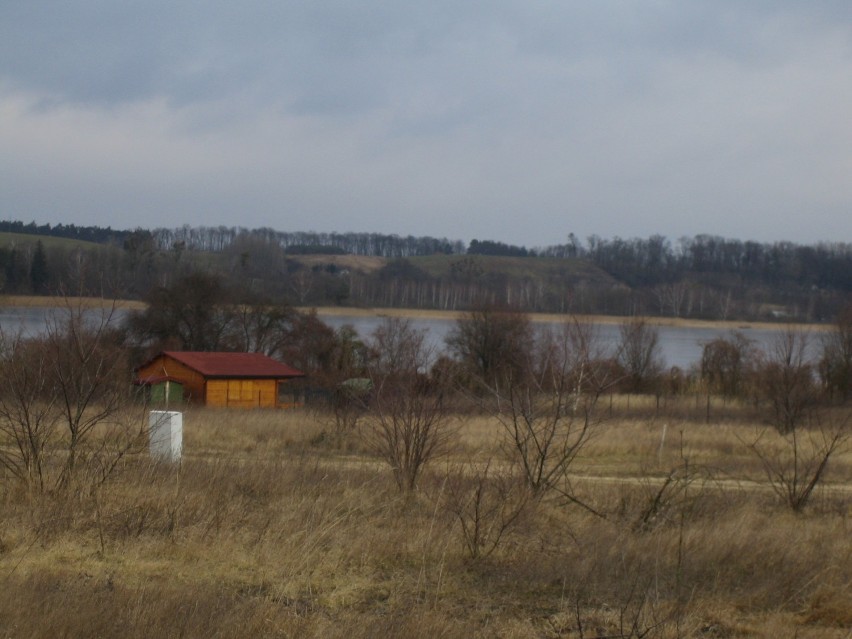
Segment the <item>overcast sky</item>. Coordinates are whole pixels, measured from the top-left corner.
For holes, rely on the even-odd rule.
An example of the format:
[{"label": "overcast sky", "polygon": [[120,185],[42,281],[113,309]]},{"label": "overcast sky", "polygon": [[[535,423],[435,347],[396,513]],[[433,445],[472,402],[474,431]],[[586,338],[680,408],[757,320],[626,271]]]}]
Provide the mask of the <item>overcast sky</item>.
[{"label": "overcast sky", "polygon": [[364,1],[0,0],[0,202],[3,218],[126,228],[187,225],[266,226],[285,231],[359,231],[501,241],[529,246],[560,244],[573,232],[578,238],[716,235],[763,241],[852,241],[852,2],[788,0],[613,0]]}]

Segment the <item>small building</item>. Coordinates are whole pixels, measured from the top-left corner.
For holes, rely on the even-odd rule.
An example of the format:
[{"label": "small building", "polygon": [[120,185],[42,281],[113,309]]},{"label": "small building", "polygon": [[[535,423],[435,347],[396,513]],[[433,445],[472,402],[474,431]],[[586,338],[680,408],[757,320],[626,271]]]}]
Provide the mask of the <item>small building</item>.
[{"label": "small building", "polygon": [[176,407],[183,403],[183,384],[178,380],[172,377],[164,375],[152,375],[145,377],[137,377],[133,382],[144,390],[144,396],[146,403],[163,408]]},{"label": "small building", "polygon": [[292,384],[293,380],[305,377],[304,373],[263,354],[256,353],[206,352],[164,351],[136,369],[135,383],[149,388],[149,397],[163,399],[162,394],[167,393],[172,397],[168,401],[175,401],[176,388],[180,390],[182,400],[194,404],[214,407],[267,408],[291,406],[295,404],[296,391]]}]

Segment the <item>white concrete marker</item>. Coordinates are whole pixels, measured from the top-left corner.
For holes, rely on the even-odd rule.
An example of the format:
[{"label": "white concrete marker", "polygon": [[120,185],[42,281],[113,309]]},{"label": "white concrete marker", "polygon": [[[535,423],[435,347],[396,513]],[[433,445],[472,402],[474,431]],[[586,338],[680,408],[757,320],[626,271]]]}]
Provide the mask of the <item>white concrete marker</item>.
[{"label": "white concrete marker", "polygon": [[150,452],[152,458],[175,463],[180,462],[182,450],[182,413],[171,411],[150,411],[149,418],[149,430]]}]

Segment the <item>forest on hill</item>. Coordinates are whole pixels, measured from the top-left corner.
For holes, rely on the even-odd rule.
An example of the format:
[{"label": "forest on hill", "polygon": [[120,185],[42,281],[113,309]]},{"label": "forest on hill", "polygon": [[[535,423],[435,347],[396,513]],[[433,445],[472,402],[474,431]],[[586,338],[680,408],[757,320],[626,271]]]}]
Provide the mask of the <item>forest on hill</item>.
[{"label": "forest on hill", "polygon": [[717,320],[829,321],[852,299],[852,244],[841,242],[801,245],[790,242],[761,243],[703,235],[673,241],[660,235],[631,239],[590,237],[585,242],[569,234],[565,243],[531,248],[487,240],[472,240],[469,244],[445,238],[402,236],[374,233],[314,233],[218,226],[120,230],[108,228],[1,221],[0,226],[0,293],[50,295],[58,292],[140,299],[190,273],[201,272],[217,276],[231,289],[259,295],[274,302],[305,306],[399,307],[461,311],[485,303],[538,312],[665,316]]}]

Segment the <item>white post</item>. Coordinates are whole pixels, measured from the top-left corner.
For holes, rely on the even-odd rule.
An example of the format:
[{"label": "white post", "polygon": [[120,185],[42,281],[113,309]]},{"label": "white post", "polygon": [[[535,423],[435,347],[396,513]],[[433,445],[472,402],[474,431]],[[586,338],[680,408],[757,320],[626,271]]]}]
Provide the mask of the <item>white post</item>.
[{"label": "white post", "polygon": [[171,411],[150,411],[149,418],[149,441],[151,458],[176,463],[180,461],[182,452],[182,413]]}]

